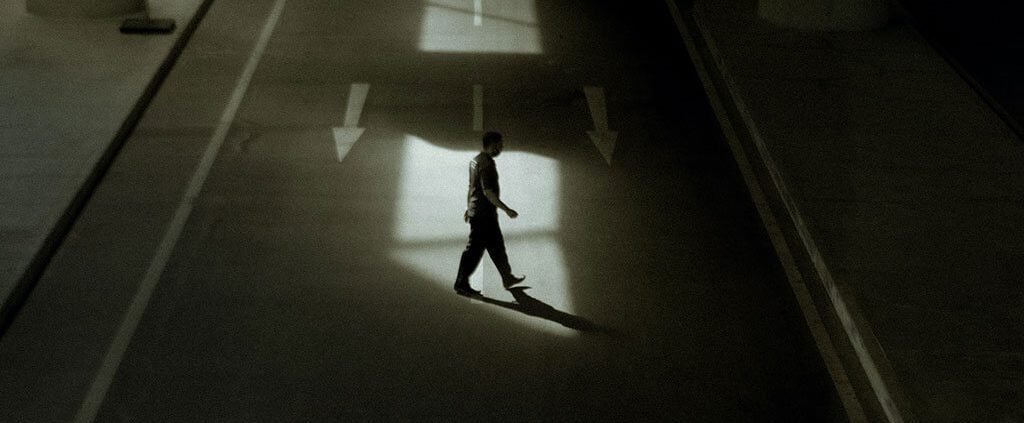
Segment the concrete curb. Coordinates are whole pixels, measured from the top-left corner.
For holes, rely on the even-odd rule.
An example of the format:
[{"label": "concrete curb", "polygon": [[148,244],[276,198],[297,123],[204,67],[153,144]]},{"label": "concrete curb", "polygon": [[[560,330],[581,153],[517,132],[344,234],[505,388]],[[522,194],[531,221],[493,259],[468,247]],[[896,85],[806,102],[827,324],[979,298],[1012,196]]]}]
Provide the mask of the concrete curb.
[{"label": "concrete curb", "polygon": [[203,0],[193,14],[187,25],[183,26],[180,34],[170,49],[167,55],[118,129],[114,137],[104,150],[88,175],[45,238],[9,294],[0,304],[0,339],[4,336],[44,273],[54,255],[70,231],[121,150],[133,132],[151,102],[160,88],[212,4],[214,0]]},{"label": "concrete curb", "polygon": [[[848,289],[834,279],[784,181],[781,171],[772,158],[756,123],[751,116],[702,18],[699,4],[688,10],[680,10],[676,0],[666,0],[683,37],[727,139],[747,182],[749,188],[803,311],[849,416],[851,422],[884,420],[891,422],[915,421],[904,405],[895,374],[881,346]],[[860,371],[870,386],[858,386],[847,379],[848,371]],[[842,343],[850,350],[846,355],[855,357],[855,362],[840,359],[833,341]],[[817,299],[807,291],[804,279],[816,285],[809,287],[824,293],[824,298]],[[840,325],[822,325],[820,312],[838,321]],[[802,256],[810,266],[799,266],[793,255]],[[879,404],[860,404],[871,397]]]}]

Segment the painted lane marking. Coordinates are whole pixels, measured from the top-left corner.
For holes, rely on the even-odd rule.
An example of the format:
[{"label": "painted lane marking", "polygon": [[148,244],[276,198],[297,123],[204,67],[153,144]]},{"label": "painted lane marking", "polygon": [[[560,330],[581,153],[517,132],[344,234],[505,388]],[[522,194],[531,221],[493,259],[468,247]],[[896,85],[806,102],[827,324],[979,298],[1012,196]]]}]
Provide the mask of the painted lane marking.
[{"label": "painted lane marking", "polygon": [[594,124],[596,130],[608,130],[608,125],[607,111],[604,91],[602,87],[598,87],[586,86],[584,89],[588,104]]},{"label": "painted lane marking", "polygon": [[594,131],[587,131],[590,138],[609,165],[611,164],[618,133],[609,129],[606,101],[603,87],[598,87],[586,86],[584,90],[594,125]]},{"label": "painted lane marking", "polygon": [[537,0],[505,0],[489,2],[485,4],[485,0],[454,0],[424,0],[425,11],[420,22],[417,46],[420,51],[427,52],[462,53],[478,54],[487,53],[538,55],[544,52],[543,39],[538,19]]},{"label": "painted lane marking", "polygon": [[154,292],[194,206],[194,202],[201,190],[231,126],[250,83],[284,8],[286,0],[276,0],[274,5],[239,79],[198,166],[155,253],[150,265],[118,328],[117,332],[89,389],[84,398],[74,419],[75,423],[89,423],[94,421],[103,402],[122,359]]},{"label": "painted lane marking", "polygon": [[473,87],[474,116],[473,117],[473,130],[478,132],[483,131],[483,86],[478,84]]},{"label": "painted lane marking", "polygon": [[368,95],[370,85],[366,83],[352,83],[350,89],[344,123],[344,127],[357,127],[363,110],[364,105]]},{"label": "painted lane marking", "polygon": [[354,145],[359,139],[366,129],[359,127],[359,122],[370,87],[368,83],[353,83],[350,88],[343,127],[333,127],[333,133],[337,154],[338,162],[342,162]]}]

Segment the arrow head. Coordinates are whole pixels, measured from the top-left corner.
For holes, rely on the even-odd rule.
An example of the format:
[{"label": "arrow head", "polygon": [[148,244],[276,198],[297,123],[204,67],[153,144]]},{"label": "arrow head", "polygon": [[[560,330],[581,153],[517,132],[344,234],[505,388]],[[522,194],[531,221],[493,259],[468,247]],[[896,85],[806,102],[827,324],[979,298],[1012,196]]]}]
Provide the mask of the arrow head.
[{"label": "arrow head", "polygon": [[333,127],[333,133],[336,146],[338,161],[342,162],[352,147],[359,139],[365,130],[365,128],[351,127]]},{"label": "arrow head", "polygon": [[611,131],[596,130],[587,132],[593,142],[607,162],[610,166],[617,139],[617,132]]}]

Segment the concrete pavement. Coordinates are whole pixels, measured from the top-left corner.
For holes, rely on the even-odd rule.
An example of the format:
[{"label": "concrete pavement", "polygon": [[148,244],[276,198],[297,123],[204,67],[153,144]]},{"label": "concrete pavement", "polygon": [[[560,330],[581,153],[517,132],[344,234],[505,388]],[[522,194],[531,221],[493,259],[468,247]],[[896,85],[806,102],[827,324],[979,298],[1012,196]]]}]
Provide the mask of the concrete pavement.
[{"label": "concrete pavement", "polygon": [[0,3],[0,93],[0,164],[0,316],[5,326],[27,291],[31,289],[50,255],[73,220],[76,211],[92,189],[84,187],[115,151],[117,143],[111,141],[119,136],[126,121],[135,111],[146,91],[200,5],[198,0],[159,1],[149,6],[151,16],[176,19],[180,29],[173,34],[158,36],[123,35],[118,32],[119,18],[87,19],[38,17],[25,13],[25,0],[16,0]]},{"label": "concrete pavement", "polygon": [[868,413],[889,421],[1024,421],[1023,293],[1018,265],[1024,258],[1024,233],[1017,224],[1024,216],[1024,145],[914,29],[898,18],[883,30],[863,33],[822,33],[779,30],[756,19],[754,1],[704,0],[696,2],[688,30],[701,57],[706,86],[720,106],[719,116],[758,171],[759,183],[768,193],[789,249],[793,251],[827,321]]},{"label": "concrete pavement", "polygon": [[[445,419],[540,420],[846,421],[845,412],[738,174],[665,8],[584,3],[506,2],[435,2],[229,1],[217,1],[10,330],[0,341],[0,396],[4,421],[282,421]],[[493,269],[485,266],[477,283],[487,297],[476,301],[454,295],[450,286],[467,228],[461,221],[467,161],[478,147],[477,112],[484,127],[504,131],[510,147],[498,160],[504,196],[523,216],[503,222],[513,267],[527,275],[529,289],[512,293],[500,289]],[[605,129],[619,134],[612,154],[602,154],[587,132]],[[337,127],[365,128],[339,155]],[[605,92],[606,129],[599,111],[587,86]],[[366,101],[349,101],[362,84],[367,84]]]}]

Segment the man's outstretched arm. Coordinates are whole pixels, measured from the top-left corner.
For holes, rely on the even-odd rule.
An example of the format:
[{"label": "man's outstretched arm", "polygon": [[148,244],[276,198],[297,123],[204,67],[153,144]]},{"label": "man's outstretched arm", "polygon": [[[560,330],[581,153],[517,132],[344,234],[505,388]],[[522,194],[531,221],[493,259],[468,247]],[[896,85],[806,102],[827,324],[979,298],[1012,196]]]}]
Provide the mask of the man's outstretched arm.
[{"label": "man's outstretched arm", "polygon": [[484,193],[487,199],[496,207],[506,212],[509,217],[514,219],[514,218],[518,217],[518,213],[512,209],[502,202],[497,193],[490,189],[484,189]]}]

